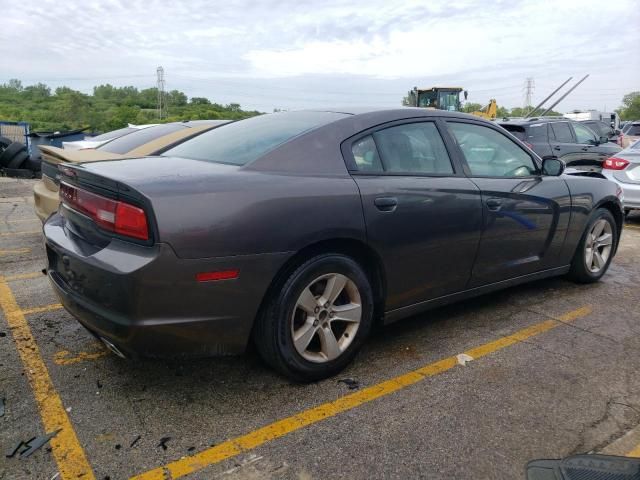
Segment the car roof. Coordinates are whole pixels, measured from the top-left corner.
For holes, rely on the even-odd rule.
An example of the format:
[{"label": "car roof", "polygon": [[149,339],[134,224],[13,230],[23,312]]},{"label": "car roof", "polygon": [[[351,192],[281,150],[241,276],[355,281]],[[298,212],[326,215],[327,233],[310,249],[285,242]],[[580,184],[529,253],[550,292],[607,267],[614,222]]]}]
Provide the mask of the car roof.
[{"label": "car roof", "polygon": [[548,123],[562,121],[567,122],[578,123],[568,118],[560,117],[548,118],[534,117],[531,118],[527,118],[505,119],[497,121],[501,125],[516,125],[523,126],[530,125],[536,123],[541,123],[545,122]]}]

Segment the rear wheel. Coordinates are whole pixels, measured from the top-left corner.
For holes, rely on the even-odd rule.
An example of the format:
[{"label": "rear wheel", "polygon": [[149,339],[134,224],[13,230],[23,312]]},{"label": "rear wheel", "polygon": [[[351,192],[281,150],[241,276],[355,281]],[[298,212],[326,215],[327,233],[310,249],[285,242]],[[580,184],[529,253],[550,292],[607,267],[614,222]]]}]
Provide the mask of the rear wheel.
[{"label": "rear wheel", "polygon": [[354,357],[371,330],[373,313],[373,294],[368,278],[356,261],[342,254],[323,254],[306,261],[291,274],[267,305],[255,329],[254,340],[263,359],[281,373],[295,381],[305,382],[318,380],[334,375],[344,368]]},{"label": "rear wheel", "polygon": [[586,229],[574,255],[569,274],[570,278],[581,283],[590,283],[598,281],[606,272],[610,264],[618,242],[616,222],[609,210],[602,208],[595,211],[587,225]]}]

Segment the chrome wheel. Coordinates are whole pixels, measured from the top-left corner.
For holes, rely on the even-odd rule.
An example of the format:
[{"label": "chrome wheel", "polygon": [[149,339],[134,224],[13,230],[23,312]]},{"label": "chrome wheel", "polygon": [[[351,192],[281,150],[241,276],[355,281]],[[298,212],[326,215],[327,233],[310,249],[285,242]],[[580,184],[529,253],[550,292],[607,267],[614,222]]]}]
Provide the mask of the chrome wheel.
[{"label": "chrome wheel", "polygon": [[588,235],[585,244],[585,264],[589,272],[596,274],[600,272],[606,265],[612,250],[613,234],[611,222],[601,218],[594,223]]},{"label": "chrome wheel", "polygon": [[317,363],[323,363],[336,359],[347,349],[354,339],[360,325],[362,314],[362,309],[360,293],[354,282],[344,275],[336,273],[329,273],[321,276],[312,281],[301,293],[296,303],[291,320],[291,332],[296,351],[306,360]]}]

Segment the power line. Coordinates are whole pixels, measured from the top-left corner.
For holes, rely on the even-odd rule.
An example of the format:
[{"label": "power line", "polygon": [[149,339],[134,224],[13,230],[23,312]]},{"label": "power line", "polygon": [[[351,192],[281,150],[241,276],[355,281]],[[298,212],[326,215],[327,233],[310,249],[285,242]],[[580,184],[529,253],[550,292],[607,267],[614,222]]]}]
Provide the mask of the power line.
[{"label": "power line", "polygon": [[532,105],[533,92],[535,88],[535,82],[533,77],[528,77],[525,82],[524,93],[525,100],[524,105],[525,109],[528,113]]},{"label": "power line", "polygon": [[164,70],[162,66],[159,66],[156,71],[157,73],[157,95],[158,93],[157,102],[158,118],[161,119],[166,116],[165,83],[164,74]]}]

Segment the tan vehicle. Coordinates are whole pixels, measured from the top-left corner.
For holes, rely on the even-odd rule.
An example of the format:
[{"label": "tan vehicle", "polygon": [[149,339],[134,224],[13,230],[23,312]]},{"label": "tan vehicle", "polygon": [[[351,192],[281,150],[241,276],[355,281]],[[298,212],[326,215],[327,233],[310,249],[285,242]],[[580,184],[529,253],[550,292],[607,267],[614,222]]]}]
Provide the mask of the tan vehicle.
[{"label": "tan vehicle", "polygon": [[47,146],[39,146],[43,158],[42,165],[42,179],[35,184],[34,188],[35,212],[42,222],[58,209],[59,201],[59,178],[58,165],[65,163],[78,163],[159,155],[166,150],[200,134],[229,122],[228,120],[201,120],[197,121],[166,123],[135,131],[110,141],[94,149],[70,150]]},{"label": "tan vehicle", "polygon": [[636,141],[640,139],[640,121],[633,121],[626,125],[619,136],[619,142],[621,147],[627,148]]}]

